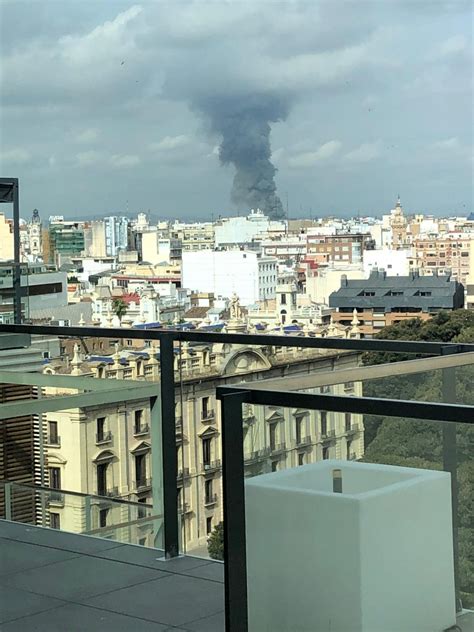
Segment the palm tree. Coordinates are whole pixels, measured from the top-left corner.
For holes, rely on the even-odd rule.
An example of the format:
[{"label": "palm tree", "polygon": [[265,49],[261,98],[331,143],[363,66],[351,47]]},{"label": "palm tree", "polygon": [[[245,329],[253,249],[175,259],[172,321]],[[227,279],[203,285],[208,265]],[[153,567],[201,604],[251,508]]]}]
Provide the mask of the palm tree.
[{"label": "palm tree", "polygon": [[120,323],[121,324],[123,316],[126,314],[128,308],[126,303],[120,298],[115,298],[112,303],[112,309],[114,313],[118,318]]}]

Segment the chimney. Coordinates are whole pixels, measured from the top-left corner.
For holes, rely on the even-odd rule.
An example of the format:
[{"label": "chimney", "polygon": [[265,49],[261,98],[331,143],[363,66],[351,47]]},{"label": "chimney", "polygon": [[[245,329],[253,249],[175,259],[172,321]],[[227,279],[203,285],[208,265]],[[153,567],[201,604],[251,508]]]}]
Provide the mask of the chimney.
[{"label": "chimney", "polygon": [[348,285],[348,281],[347,276],[348,275],[345,274],[341,275],[341,287],[347,287]]}]

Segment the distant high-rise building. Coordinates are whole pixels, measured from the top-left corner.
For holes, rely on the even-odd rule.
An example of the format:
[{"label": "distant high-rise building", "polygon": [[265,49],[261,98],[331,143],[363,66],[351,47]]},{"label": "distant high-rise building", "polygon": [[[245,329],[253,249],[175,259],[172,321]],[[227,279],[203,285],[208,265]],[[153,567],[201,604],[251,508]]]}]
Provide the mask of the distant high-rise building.
[{"label": "distant high-rise building", "polygon": [[82,223],[72,221],[58,220],[51,222],[49,229],[49,234],[48,263],[55,263],[60,265],[65,259],[83,254],[85,248],[84,231],[84,227]]}]

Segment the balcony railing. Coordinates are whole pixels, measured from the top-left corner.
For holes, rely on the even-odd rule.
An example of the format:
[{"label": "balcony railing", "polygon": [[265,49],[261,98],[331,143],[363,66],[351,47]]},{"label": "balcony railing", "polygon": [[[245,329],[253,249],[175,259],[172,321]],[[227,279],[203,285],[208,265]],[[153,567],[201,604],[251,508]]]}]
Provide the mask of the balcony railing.
[{"label": "balcony railing", "polygon": [[112,441],[112,432],[109,430],[100,433],[96,433],[96,444],[108,443],[108,442]]},{"label": "balcony railing", "polygon": [[[243,450],[242,423],[228,423],[239,418],[236,412],[242,403],[254,406],[273,406],[358,415],[378,415],[384,417],[401,417],[409,424],[411,419],[426,420],[438,419],[448,426],[455,422],[460,425],[472,423],[472,407],[462,404],[453,405],[450,400],[440,400],[449,403],[429,402],[405,402],[401,400],[335,395],[334,385],[351,381],[360,385],[365,379],[376,379],[377,367],[357,367],[358,372],[341,369],[341,383],[335,379],[336,371],[327,371],[314,386],[320,389],[323,379],[329,379],[329,392],[316,395],[294,392],[298,389],[312,388],[310,381],[317,378],[311,374],[300,377],[288,376],[283,384],[288,390],[284,392],[252,390],[249,386],[218,387],[218,398],[221,403],[222,423],[226,430],[223,434],[223,458],[226,462],[226,472],[223,478],[223,501],[227,518],[224,523],[227,545],[225,554],[228,567],[226,605],[230,632],[235,629],[246,630],[247,579],[241,564],[229,569],[229,560],[235,559],[235,551],[245,551],[246,526],[238,509],[245,505],[243,480],[235,480],[237,471],[241,475],[243,468]],[[144,331],[127,329],[127,338],[160,340],[160,405],[162,409],[162,452],[163,508],[167,525],[164,546],[166,555],[173,557],[178,551],[179,525],[172,515],[176,513],[176,474],[181,479],[189,475],[189,468],[178,471],[176,456],[176,441],[173,414],[177,374],[174,370],[175,356],[174,341],[187,342],[214,342],[222,344],[287,348],[294,347],[315,352],[315,358],[336,349],[346,352],[376,352],[417,354],[422,360],[407,361],[403,364],[440,360],[443,372],[446,366],[455,367],[454,358],[445,354],[452,353],[459,358],[474,350],[474,345],[353,339],[279,336],[257,334],[253,335],[188,331]],[[118,340],[124,336],[121,329],[68,328],[32,326],[10,326],[2,325],[0,331],[7,332],[67,336],[111,336]],[[456,479],[456,450],[452,451],[453,433],[443,431],[443,459],[441,465]],[[244,460],[266,458],[270,454],[260,451],[258,447]],[[452,507],[454,512],[458,510],[457,497],[453,495]],[[106,394],[101,394],[101,402],[111,403]],[[150,391],[150,397],[156,397],[156,383]],[[333,430],[327,433],[327,439],[337,438]],[[27,408],[29,414],[32,405],[22,402],[21,406]],[[34,403],[46,412],[45,403]],[[231,606],[234,602],[240,604],[237,610]],[[454,431],[454,446],[457,437]],[[414,368],[413,373],[422,370]],[[73,377],[78,380],[87,378]]]},{"label": "balcony railing", "polygon": [[358,424],[351,424],[350,426],[346,426],[345,431],[345,433],[349,435],[357,433],[359,431],[359,427]]},{"label": "balcony railing", "polygon": [[201,421],[204,422],[210,422],[214,420],[215,418],[215,414],[214,410],[209,410],[205,411],[201,411]]},{"label": "balcony railing", "polygon": [[285,452],[286,448],[286,444],[287,443],[283,442],[281,443],[273,445],[275,446],[270,446],[270,453],[272,456],[279,455]]},{"label": "balcony railing", "polygon": [[203,468],[204,472],[209,473],[217,471],[217,470],[221,469],[222,465],[221,461],[222,460],[219,459],[212,461],[203,464]]},{"label": "balcony railing", "polygon": [[58,435],[49,435],[47,438],[47,445],[51,447],[61,447],[61,437]]},{"label": "balcony railing", "polygon": [[63,506],[64,504],[64,495],[61,491],[57,491],[53,490],[48,492],[48,497],[49,503],[58,506]]},{"label": "balcony railing", "polygon": [[310,446],[313,442],[312,437],[308,435],[309,436],[301,437],[297,438],[296,443],[299,448]]},{"label": "balcony railing", "polygon": [[208,506],[212,505],[217,503],[218,497],[215,493],[205,497],[204,502],[205,505]]},{"label": "balcony railing", "polygon": [[148,423],[143,423],[139,425],[141,426],[136,426],[134,430],[134,435],[137,436],[141,435],[148,434],[150,430],[150,427]]},{"label": "balcony railing", "polygon": [[116,486],[105,489],[98,489],[96,496],[106,497],[114,497],[118,496],[118,488],[119,487]]},{"label": "balcony railing", "polygon": [[183,469],[178,469],[177,475],[177,479],[180,480],[181,480],[190,476],[190,472],[189,468],[181,468]]},{"label": "balcony railing", "polygon": [[146,489],[151,489],[152,485],[152,479],[150,478],[141,478],[143,479],[138,479],[135,484],[135,489],[136,487],[137,491],[142,491]]}]

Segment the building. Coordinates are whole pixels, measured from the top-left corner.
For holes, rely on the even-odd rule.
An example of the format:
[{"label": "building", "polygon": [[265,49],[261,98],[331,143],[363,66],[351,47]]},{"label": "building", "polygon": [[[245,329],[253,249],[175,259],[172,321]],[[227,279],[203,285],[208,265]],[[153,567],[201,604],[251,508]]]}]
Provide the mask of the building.
[{"label": "building", "polygon": [[217,297],[223,297],[230,298],[234,293],[239,296],[241,303],[245,306],[253,304],[260,300],[275,298],[277,279],[277,260],[273,257],[264,257],[253,251],[236,249],[234,250],[206,250],[198,252],[191,252],[183,250],[182,269],[182,283],[184,287],[194,292],[211,292]]},{"label": "building", "polygon": [[48,234],[49,232],[48,247],[48,259],[45,258],[45,262],[60,265],[72,257],[84,254],[85,246],[84,226],[81,222],[67,221],[63,219],[56,219],[50,223]]},{"label": "building", "polygon": [[455,233],[442,236],[436,234],[415,239],[413,245],[413,253],[417,266],[426,274],[449,274],[465,285],[467,277],[474,275],[474,234]]},{"label": "building", "polygon": [[231,217],[219,219],[214,225],[215,247],[234,245],[244,246],[259,238],[261,239],[269,233],[273,233],[277,231],[284,233],[286,228],[285,222],[271,220],[259,209],[252,209],[249,215],[242,217]]},{"label": "building", "polygon": [[342,233],[333,235],[307,234],[307,254],[310,256],[316,256],[321,262],[333,262],[358,263],[362,261],[364,249],[374,248],[375,244],[370,234],[346,234]]},{"label": "building", "polygon": [[394,250],[406,248],[407,242],[407,221],[401,203],[400,196],[398,196],[395,208],[391,211],[390,218],[390,225],[392,236],[392,247]]},{"label": "building", "polygon": [[[221,416],[215,397],[216,386],[273,378],[321,373],[358,366],[359,354],[318,349],[268,348],[262,334],[262,345],[252,347],[227,344],[183,344],[175,360],[176,398],[179,505],[182,513],[182,531],[189,550],[205,545],[212,528],[222,520]],[[121,401],[105,406],[91,406],[45,414],[48,431],[48,462],[59,487],[80,492],[119,497],[140,502],[151,502],[153,482],[150,477],[151,468],[150,407],[148,400],[137,398],[133,402]],[[363,455],[363,424],[361,415],[267,407],[247,406],[245,410],[245,464],[249,474],[292,467],[328,458],[357,459]],[[121,349],[117,343],[114,355],[90,355],[84,358],[76,344],[73,357],[67,364],[64,360],[52,361],[43,371],[49,375],[61,374],[117,380],[159,381],[159,347]],[[323,392],[342,394],[361,394],[361,384],[353,382],[321,387]],[[76,519],[71,508],[58,506],[55,510],[63,526]],[[243,329],[238,317],[233,326]],[[337,335],[345,335],[342,327]]]},{"label": "building", "polygon": [[214,248],[215,243],[214,238],[214,224],[211,222],[203,222],[189,223],[175,222],[170,229],[170,238],[180,240],[183,252],[205,250]]},{"label": "building", "polygon": [[367,278],[374,269],[382,269],[386,270],[388,276],[407,276],[414,267],[415,263],[415,259],[409,250],[393,249],[383,248],[385,249],[365,250],[363,257],[363,262],[364,276]]},{"label": "building", "polygon": [[3,213],[0,213],[0,260],[6,261],[13,260],[14,256],[14,245],[12,223],[6,217]]},{"label": "building", "polygon": [[333,310],[332,318],[335,324],[349,325],[355,311],[358,317],[361,336],[370,337],[385,327],[410,318],[428,319],[434,314],[442,310],[461,309],[464,305],[464,286],[449,276],[420,276],[416,271],[405,277],[389,277],[384,270],[373,270],[368,279],[352,280],[343,277],[340,289],[332,293],[329,298],[329,305]]},{"label": "building", "polygon": [[[28,318],[36,310],[49,309],[53,315],[55,309],[68,305],[67,304],[67,273],[48,268],[45,264],[21,264],[21,291],[22,313],[24,318]],[[13,277],[13,266],[7,263],[0,266],[0,323],[9,324],[14,322],[13,306],[14,302]]]},{"label": "building", "polygon": [[308,257],[303,263],[305,267],[305,294],[315,303],[321,305],[329,305],[329,296],[341,286],[341,280],[344,275],[348,279],[361,279],[365,276],[362,263],[339,263],[321,264]]}]

